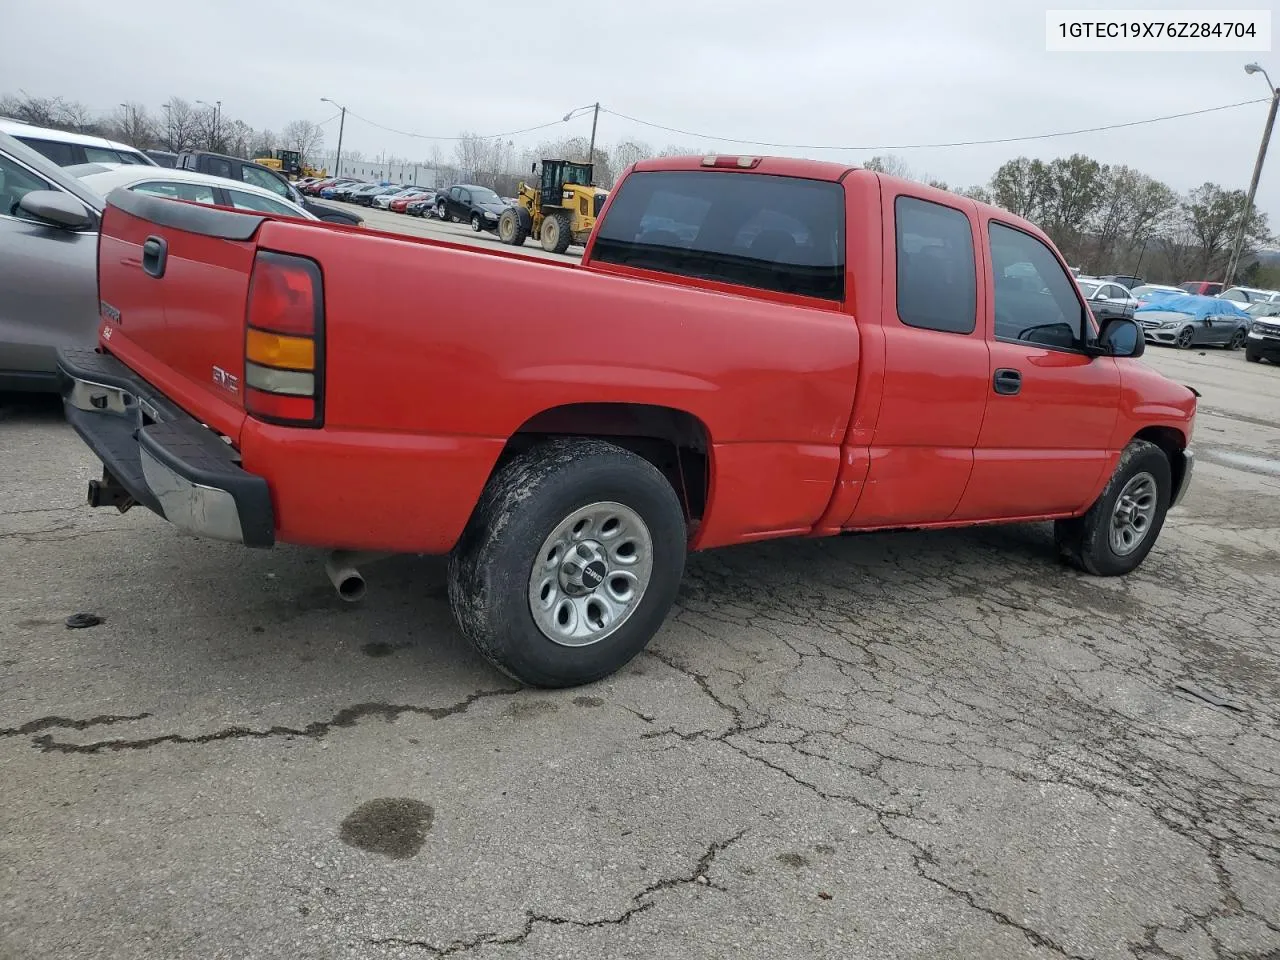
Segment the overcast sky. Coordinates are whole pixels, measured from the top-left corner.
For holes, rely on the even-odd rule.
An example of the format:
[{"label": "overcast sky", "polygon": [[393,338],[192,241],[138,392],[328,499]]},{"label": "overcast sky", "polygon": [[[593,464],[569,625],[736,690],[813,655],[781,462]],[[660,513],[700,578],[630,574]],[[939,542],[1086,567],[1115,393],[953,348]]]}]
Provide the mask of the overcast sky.
[{"label": "overcast sky", "polygon": [[[666,133],[602,113],[598,137],[607,143],[626,138],[713,148],[716,136],[810,144],[888,145],[1029,135],[1141,119],[1268,96],[1261,75],[1246,75],[1242,65],[1257,58],[1280,84],[1280,56],[1270,53],[1046,53],[1045,7],[1187,9],[1268,8],[1263,2],[1039,3],[1028,0],[860,3],[843,0],[605,0],[564,4],[522,0],[468,0],[464,3],[353,3],[348,0],[227,0],[163,3],[128,0],[5,0],[0,89],[80,100],[105,111],[128,99],[157,109],[170,96],[223,102],[224,114],[277,131],[294,118],[328,121],[335,111],[318,98],[328,96],[375,123],[423,134],[498,133],[551,121],[592,100],[638,119],[708,134],[700,138]],[[1183,191],[1206,181],[1246,189],[1268,107],[1261,103],[1208,115],[1122,130],[1018,144],[894,151],[918,171],[960,186],[983,182],[1002,161],[1021,154],[1047,159],[1079,150],[1103,162],[1129,164]],[[433,142],[385,132],[348,114],[343,146],[426,159]],[[1280,144],[1275,144],[1257,196],[1274,232],[1280,229]],[[590,133],[590,115],[514,139],[522,147],[551,137]],[[872,152],[733,148],[732,152],[793,153],[860,163]],[[337,143],[338,122],[326,122],[327,148]]]}]

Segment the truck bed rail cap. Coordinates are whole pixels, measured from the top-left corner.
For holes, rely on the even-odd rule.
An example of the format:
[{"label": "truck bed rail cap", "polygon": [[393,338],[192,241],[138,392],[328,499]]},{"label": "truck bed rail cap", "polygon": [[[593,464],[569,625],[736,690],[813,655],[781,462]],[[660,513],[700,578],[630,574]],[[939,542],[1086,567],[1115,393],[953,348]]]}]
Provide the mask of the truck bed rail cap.
[{"label": "truck bed rail cap", "polygon": [[123,187],[117,187],[108,194],[106,203],[131,215],[158,225],[216,238],[239,241],[250,240],[267,217],[249,213],[243,213],[140,193]]}]

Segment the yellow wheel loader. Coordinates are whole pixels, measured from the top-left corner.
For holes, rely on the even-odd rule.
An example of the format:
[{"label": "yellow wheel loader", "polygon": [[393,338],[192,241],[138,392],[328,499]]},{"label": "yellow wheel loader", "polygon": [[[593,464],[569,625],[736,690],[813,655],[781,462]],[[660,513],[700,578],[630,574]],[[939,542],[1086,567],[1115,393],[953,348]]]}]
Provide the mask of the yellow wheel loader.
[{"label": "yellow wheel loader", "polygon": [[[540,177],[532,183],[520,182],[517,194],[517,203],[504,211],[498,220],[498,236],[503,243],[521,246],[530,235],[535,236],[547,252],[564,253],[571,243],[585,244],[607,197],[607,191],[592,185],[593,168],[591,164],[555,159],[543,159],[541,163]],[[532,173],[539,174],[539,165],[534,163]]]}]

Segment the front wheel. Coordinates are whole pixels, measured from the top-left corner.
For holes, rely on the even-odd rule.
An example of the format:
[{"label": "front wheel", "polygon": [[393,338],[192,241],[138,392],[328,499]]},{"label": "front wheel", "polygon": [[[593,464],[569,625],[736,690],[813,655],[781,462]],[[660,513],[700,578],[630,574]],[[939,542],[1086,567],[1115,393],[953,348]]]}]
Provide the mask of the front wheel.
[{"label": "front wheel", "polygon": [[1262,359],[1261,355],[1246,349],[1245,357],[1248,362],[1259,363]]},{"label": "front wheel", "polygon": [[1192,329],[1188,327],[1179,332],[1175,342],[1178,349],[1189,349],[1193,346],[1194,334]]},{"label": "front wheel", "polygon": [[473,214],[470,222],[472,230],[475,232],[481,232],[482,228],[482,222],[479,214]]},{"label": "front wheel", "polygon": [[494,474],[449,561],[449,598],[459,629],[491,664],[522,683],[544,687],[567,687],[592,682],[614,673],[639,653],[660,628],[676,596],[684,566],[687,531],[683,510],[671,485],[656,466],[624,449],[598,439],[569,439],[546,442],[510,460]]},{"label": "front wheel", "polygon": [[1064,558],[1084,571],[1097,576],[1116,576],[1129,573],[1140,565],[1152,548],[1162,528],[1171,498],[1172,476],[1169,460],[1163,450],[1148,441],[1134,440],[1124,450],[1112,477],[1095,503],[1083,516],[1055,522],[1055,540]]}]

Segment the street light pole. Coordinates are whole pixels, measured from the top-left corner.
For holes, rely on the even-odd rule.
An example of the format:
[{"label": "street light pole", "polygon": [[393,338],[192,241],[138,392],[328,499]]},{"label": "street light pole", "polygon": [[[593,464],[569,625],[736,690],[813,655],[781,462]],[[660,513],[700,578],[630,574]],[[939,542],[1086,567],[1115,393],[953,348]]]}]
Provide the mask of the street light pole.
[{"label": "street light pole", "polygon": [[1268,116],[1256,159],[1244,209],[1240,220],[1224,280],[1224,287],[1231,286],[1236,271],[1247,227],[1252,218],[1254,200],[1269,143],[1277,116],[1277,110],[1280,105],[1280,88],[1275,87],[1264,69],[1258,63],[1252,63],[1245,66],[1247,74],[1261,73],[1271,91],[1271,101]]},{"label": "street light pole", "polygon": [[322,98],[321,101],[330,103],[339,107],[341,112],[340,117],[340,125],[339,134],[335,159],[335,165],[334,176],[341,176],[340,167],[340,160],[346,109],[343,105],[337,103],[329,98]]}]

